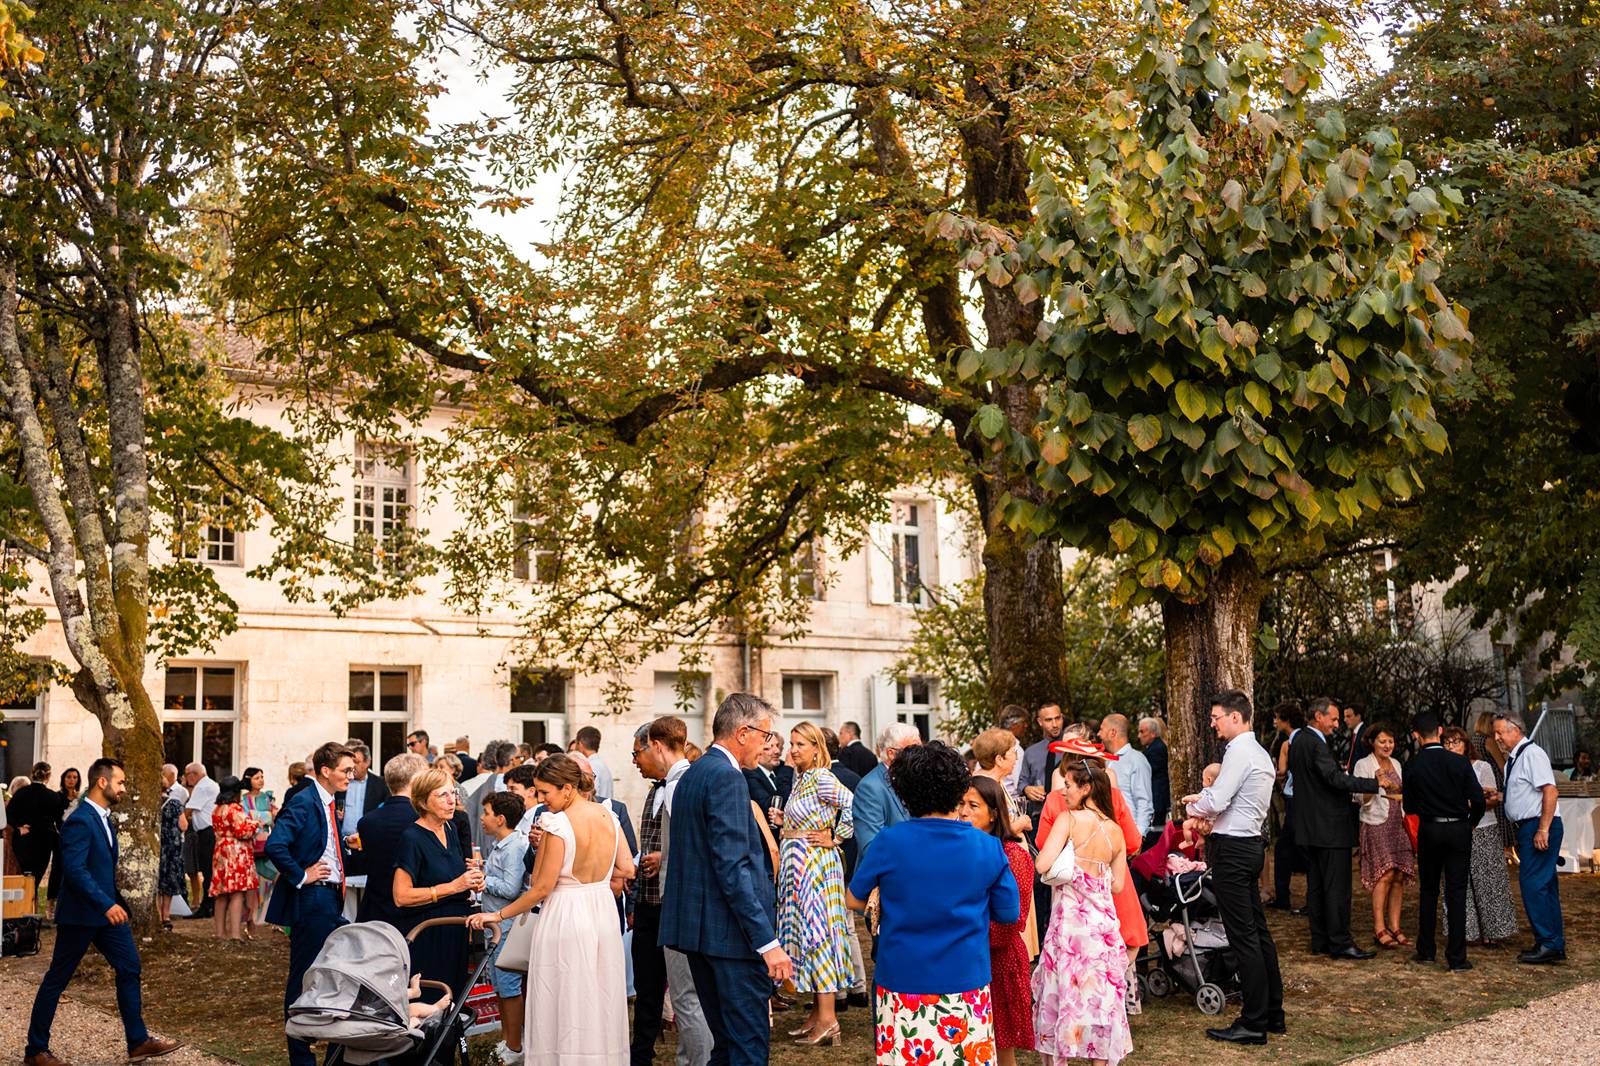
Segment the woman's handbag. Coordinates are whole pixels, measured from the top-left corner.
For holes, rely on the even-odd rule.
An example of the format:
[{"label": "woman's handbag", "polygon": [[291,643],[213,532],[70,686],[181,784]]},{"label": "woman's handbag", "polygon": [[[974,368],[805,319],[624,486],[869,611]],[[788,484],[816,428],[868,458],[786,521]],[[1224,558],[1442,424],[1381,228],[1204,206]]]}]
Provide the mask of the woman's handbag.
[{"label": "woman's handbag", "polygon": [[1407,814],[1403,819],[1407,835],[1413,852],[1417,852],[1420,821],[1419,815]]},{"label": "woman's handbag", "polygon": [[516,972],[526,973],[529,968],[533,925],[537,918],[535,912],[529,911],[512,918],[510,930],[503,934],[503,942],[494,964],[501,969]]}]

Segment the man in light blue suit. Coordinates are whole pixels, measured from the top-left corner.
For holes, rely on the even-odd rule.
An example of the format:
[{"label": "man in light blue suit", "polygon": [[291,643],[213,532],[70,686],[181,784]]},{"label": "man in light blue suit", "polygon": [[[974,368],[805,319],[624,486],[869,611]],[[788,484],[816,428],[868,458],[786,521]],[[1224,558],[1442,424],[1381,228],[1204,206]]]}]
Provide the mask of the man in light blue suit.
[{"label": "man in light blue suit", "polygon": [[759,697],[736,692],[721,703],[713,721],[714,744],[683,773],[669,799],[669,854],[660,920],[659,944],[685,953],[714,1042],[709,1066],[766,1066],[771,1039],[767,1005],[775,983],[789,979],[793,968],[777,937],[775,891],[765,865],[766,848],[742,771],[754,766],[773,732],[774,709]]},{"label": "man in light blue suit", "polygon": [[909,815],[901,800],[892,788],[889,778],[889,768],[901,750],[921,743],[921,735],[914,725],[896,722],[891,724],[880,732],[878,744],[880,763],[862,778],[854,798],[853,817],[859,862],[865,855],[873,840],[883,829],[907,820]]}]

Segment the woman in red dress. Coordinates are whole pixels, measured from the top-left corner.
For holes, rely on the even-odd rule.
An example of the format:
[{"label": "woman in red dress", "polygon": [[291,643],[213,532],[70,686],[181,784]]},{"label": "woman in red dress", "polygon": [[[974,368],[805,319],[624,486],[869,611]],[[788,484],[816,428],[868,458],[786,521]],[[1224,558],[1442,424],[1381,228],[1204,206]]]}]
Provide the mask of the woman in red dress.
[{"label": "woman in red dress", "polygon": [[1017,1048],[1031,1051],[1035,1049],[1029,952],[1022,935],[1030,915],[1035,863],[1013,828],[1006,794],[999,782],[986,777],[974,776],[957,811],[957,817],[1000,840],[1019,890],[1021,921],[990,924],[991,988],[995,1037],[999,1066],[1015,1066]]},{"label": "woman in red dress", "polygon": [[242,930],[246,895],[259,885],[259,877],[256,871],[253,842],[260,827],[259,821],[246,813],[241,804],[242,783],[238,777],[228,776],[221,781],[213,815],[215,838],[211,894],[215,901],[216,934],[220,939],[239,940],[244,938]]}]

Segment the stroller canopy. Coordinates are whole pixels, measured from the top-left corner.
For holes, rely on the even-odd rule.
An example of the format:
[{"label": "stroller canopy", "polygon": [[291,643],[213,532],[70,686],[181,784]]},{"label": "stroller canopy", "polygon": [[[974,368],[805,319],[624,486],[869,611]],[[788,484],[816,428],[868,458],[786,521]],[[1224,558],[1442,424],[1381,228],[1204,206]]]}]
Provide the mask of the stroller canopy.
[{"label": "stroller canopy", "polygon": [[410,1049],[421,1034],[408,1025],[409,945],[396,928],[382,921],[342,925],[333,930],[304,978],[301,993],[288,1011],[286,1034],[308,1041],[324,1041],[345,1046],[345,1059],[355,1064],[366,1064]]}]

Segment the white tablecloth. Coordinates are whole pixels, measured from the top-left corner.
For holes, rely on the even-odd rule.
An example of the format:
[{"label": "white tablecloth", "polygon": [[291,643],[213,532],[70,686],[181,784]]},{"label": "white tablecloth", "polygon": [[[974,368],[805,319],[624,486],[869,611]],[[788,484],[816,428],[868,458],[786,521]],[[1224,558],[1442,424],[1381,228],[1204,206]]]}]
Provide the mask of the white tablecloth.
[{"label": "white tablecloth", "polygon": [[1597,811],[1600,811],[1600,802],[1592,798],[1558,798],[1558,812],[1563,824],[1562,856],[1565,860],[1558,868],[1561,873],[1576,873],[1580,868],[1592,868],[1595,847]]}]

